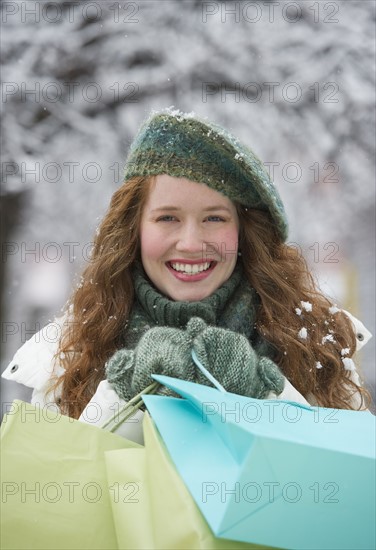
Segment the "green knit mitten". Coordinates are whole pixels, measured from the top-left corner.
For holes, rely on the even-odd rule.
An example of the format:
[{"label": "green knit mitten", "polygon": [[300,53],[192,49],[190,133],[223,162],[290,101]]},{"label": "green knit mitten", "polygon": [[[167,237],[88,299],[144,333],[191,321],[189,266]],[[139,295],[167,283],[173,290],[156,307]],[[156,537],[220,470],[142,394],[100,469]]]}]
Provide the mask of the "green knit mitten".
[{"label": "green knit mitten", "polygon": [[[106,365],[107,379],[120,397],[127,401],[136,395],[153,382],[150,374],[160,374],[195,382],[197,377],[197,369],[191,357],[192,339],[190,334],[184,330],[165,327],[156,327],[148,330],[143,336],[134,350],[120,349],[109,359]],[[165,395],[176,395],[162,385],[157,393]]]},{"label": "green knit mitten", "polygon": [[[193,327],[197,335],[193,340],[193,347],[199,360],[204,366],[220,383],[228,392],[260,399],[265,398],[271,390],[277,394],[282,393],[284,386],[284,377],[276,364],[270,359],[266,357],[259,357],[245,336],[229,330],[207,325],[200,319],[191,319],[188,324],[187,330],[192,332]],[[197,380],[202,383],[202,375]],[[201,330],[198,328],[201,323]]]}]

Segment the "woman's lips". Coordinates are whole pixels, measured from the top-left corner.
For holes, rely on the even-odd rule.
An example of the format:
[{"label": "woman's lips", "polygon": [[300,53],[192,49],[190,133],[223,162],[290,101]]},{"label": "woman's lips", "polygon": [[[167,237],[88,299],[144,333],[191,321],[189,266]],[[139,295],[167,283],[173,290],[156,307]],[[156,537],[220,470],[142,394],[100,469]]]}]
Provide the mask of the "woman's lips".
[{"label": "woman's lips", "polygon": [[200,281],[208,277],[214,269],[217,263],[218,262],[212,261],[203,261],[197,262],[190,260],[173,260],[165,263],[171,274],[177,279],[184,282],[193,282]]}]

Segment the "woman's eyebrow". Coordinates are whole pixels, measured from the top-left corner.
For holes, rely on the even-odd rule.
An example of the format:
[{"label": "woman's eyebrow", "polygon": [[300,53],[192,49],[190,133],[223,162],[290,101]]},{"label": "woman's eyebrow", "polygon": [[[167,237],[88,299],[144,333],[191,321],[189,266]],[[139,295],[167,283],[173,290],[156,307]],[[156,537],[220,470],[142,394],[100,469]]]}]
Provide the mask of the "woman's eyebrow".
[{"label": "woman's eyebrow", "polygon": [[179,207],[175,206],[162,206],[151,210],[151,212],[164,211],[176,211],[180,209]]},{"label": "woman's eyebrow", "polygon": [[212,211],[225,210],[223,211],[231,212],[229,208],[225,206],[221,205],[217,205],[219,206],[212,206],[204,209],[204,211]]},{"label": "woman's eyebrow", "polygon": [[[162,206],[151,210],[151,212],[166,211],[177,211],[182,209],[181,207],[175,206],[165,205],[167,206]],[[203,209],[205,212],[222,210],[225,211],[230,212],[230,209],[225,206],[219,205],[217,206],[211,206]]]}]

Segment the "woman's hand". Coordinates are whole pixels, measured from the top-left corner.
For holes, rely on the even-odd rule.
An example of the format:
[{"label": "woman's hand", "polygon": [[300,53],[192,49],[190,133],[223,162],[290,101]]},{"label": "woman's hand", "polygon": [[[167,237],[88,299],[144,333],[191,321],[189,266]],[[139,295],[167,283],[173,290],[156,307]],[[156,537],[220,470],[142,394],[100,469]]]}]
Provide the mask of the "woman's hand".
[{"label": "woman's hand", "polygon": [[[106,365],[106,371],[108,380],[120,397],[127,401],[152,383],[151,374],[161,374],[194,382],[197,381],[197,369],[191,357],[192,339],[190,333],[184,330],[166,327],[156,327],[148,330],[140,340],[135,350],[120,349],[110,358]],[[157,393],[167,395],[176,395],[162,385]]]},{"label": "woman's hand", "polygon": [[[200,318],[193,318],[188,322],[186,330],[166,327],[156,327],[147,331],[140,340],[135,350],[119,349],[109,360],[106,365],[107,379],[121,398],[127,401],[152,383],[151,374],[160,374],[206,385],[212,385],[194,363],[191,355],[193,349],[199,360],[227,391],[237,394],[264,399],[271,390],[279,394],[284,388],[284,377],[275,363],[267,357],[259,357],[245,336],[228,330],[208,325]],[[170,389],[161,386],[157,393],[167,395],[175,395]]]},{"label": "woman's hand", "polygon": [[[284,387],[284,377],[276,364],[270,359],[266,357],[259,357],[245,336],[232,331],[212,326],[202,326],[202,330],[198,330],[197,321],[191,320],[188,324],[187,331],[191,330],[190,323],[195,322],[197,335],[193,340],[193,348],[199,360],[204,366],[220,383],[227,391],[238,394],[261,399],[266,397],[270,391],[280,394]],[[201,383],[208,383],[201,380],[204,375],[200,373],[197,380]]]}]

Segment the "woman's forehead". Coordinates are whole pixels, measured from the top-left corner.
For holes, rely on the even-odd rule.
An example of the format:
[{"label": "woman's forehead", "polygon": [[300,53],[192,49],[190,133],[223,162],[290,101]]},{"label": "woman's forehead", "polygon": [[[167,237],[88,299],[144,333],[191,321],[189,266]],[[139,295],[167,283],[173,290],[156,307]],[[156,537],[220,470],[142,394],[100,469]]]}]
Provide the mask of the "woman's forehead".
[{"label": "woman's forehead", "polygon": [[164,174],[155,177],[150,186],[147,203],[150,205],[166,206],[187,205],[198,204],[204,206],[216,206],[231,209],[235,208],[234,203],[227,197],[221,193],[210,188],[206,184],[190,180],[186,178],[180,178],[174,177]]}]

